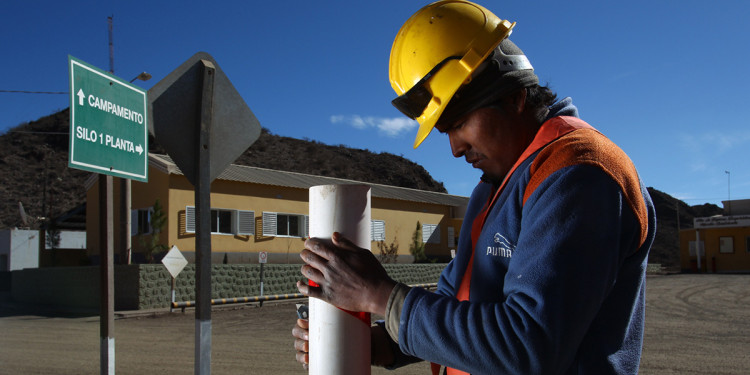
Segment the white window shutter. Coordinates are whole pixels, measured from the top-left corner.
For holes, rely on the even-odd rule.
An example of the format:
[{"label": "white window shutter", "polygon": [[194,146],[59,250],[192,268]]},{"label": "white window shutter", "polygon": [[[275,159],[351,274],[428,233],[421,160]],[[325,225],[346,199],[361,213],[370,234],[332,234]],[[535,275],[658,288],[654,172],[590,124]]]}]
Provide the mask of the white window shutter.
[{"label": "white window shutter", "polygon": [[238,210],[236,213],[236,222],[237,224],[235,233],[241,235],[254,235],[255,228],[255,224],[254,211],[249,211]]},{"label": "white window shutter", "polygon": [[138,210],[135,210],[131,209],[131,225],[130,227],[131,237],[137,235],[139,226],[138,219]]},{"label": "white window shutter", "polygon": [[185,232],[188,233],[195,233],[196,231],[196,220],[195,207],[193,206],[187,206],[186,208],[185,223]]},{"label": "white window shutter", "polygon": [[429,239],[429,242],[439,244],[441,241],[441,236],[440,229],[439,225],[434,225],[433,228],[432,232]]},{"label": "white window shutter", "polygon": [[440,243],[440,237],[439,226],[435,224],[422,224],[422,239],[424,243]]},{"label": "white window shutter", "polygon": [[276,236],[277,232],[277,212],[263,212],[262,215],[263,236]]},{"label": "white window shutter", "polygon": [[385,222],[382,220],[371,220],[371,241],[385,241]]}]

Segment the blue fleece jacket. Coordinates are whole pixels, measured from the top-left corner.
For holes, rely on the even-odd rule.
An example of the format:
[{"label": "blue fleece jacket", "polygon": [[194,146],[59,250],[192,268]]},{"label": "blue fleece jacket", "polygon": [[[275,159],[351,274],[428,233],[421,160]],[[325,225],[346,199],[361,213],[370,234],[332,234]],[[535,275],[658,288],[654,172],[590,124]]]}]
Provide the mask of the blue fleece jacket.
[{"label": "blue fleece jacket", "polygon": [[499,187],[481,181],[472,193],[460,234],[457,255],[441,274],[436,294],[415,287],[406,295],[400,320],[398,345],[403,353],[474,374],[636,374],[639,366],[644,325],[645,275],[648,254],[656,229],[653,205],[631,162],[620,149],[598,132],[577,118],[577,111],[569,98],[551,107],[551,115],[500,191],[489,211],[476,244],[471,276],[469,301],[458,301],[455,297],[471,256],[471,229],[474,220]]}]

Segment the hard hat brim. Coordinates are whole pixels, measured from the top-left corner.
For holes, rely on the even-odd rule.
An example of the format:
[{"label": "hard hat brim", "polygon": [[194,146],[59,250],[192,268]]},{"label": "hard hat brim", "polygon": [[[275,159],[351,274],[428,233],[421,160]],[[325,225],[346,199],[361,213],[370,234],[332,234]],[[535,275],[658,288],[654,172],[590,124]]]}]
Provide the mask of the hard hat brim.
[{"label": "hard hat brim", "polygon": [[443,66],[424,84],[432,95],[431,99],[420,116],[414,119],[420,124],[413,147],[415,149],[420,145],[433,129],[448,103],[461,86],[471,80],[472,74],[479,66],[502,41],[510,35],[515,24],[508,21],[502,21],[491,36],[497,38],[489,50],[479,52],[470,48],[460,60],[447,60]]}]

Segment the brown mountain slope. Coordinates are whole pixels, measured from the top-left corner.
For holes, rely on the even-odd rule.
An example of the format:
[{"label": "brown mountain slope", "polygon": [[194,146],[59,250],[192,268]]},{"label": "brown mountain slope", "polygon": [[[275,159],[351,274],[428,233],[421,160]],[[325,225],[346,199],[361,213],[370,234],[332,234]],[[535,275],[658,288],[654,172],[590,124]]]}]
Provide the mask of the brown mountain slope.
[{"label": "brown mountain slope", "polygon": [[[84,202],[85,194],[83,183],[91,173],[67,167],[68,151],[69,111],[67,109],[30,123],[21,124],[0,136],[0,175],[3,181],[0,187],[0,228],[27,226],[35,229],[44,217],[54,217]],[[423,167],[402,157],[387,153],[374,153],[367,150],[353,149],[341,145],[333,146],[271,134],[267,129],[263,129],[261,136],[235,163],[273,169],[356,180],[431,191],[446,192],[442,183],[435,181]],[[151,138],[149,148],[150,152],[165,153],[162,147]],[[27,225],[22,224],[19,208],[20,201],[29,218]]]},{"label": "brown mountain slope", "polygon": [[[68,143],[69,113],[66,109],[33,122],[22,124],[0,136],[0,175],[3,179],[0,188],[0,229],[26,226],[36,229],[42,222],[44,217],[55,217],[85,202],[84,182],[90,174],[80,170],[68,168]],[[316,141],[301,140],[272,134],[264,128],[260,137],[236,162],[238,164],[363,181],[432,191],[445,192],[443,184],[434,180],[422,166],[397,155],[323,144]],[[653,188],[649,189],[657,211],[658,225],[657,235],[650,257],[650,263],[660,263],[669,268],[679,268],[678,221],[681,229],[692,228],[692,218],[720,214],[722,210],[717,206],[710,204],[691,206]],[[19,211],[20,201],[29,219],[26,225],[22,223]],[[163,149],[151,139],[149,148],[151,152],[164,153]]]},{"label": "brown mountain slope", "polygon": [[659,263],[672,270],[679,270],[679,230],[693,228],[693,218],[719,215],[724,212],[721,208],[713,204],[708,204],[689,206],[684,202],[653,188],[648,188],[657,213],[657,234],[649,258],[649,263]]}]

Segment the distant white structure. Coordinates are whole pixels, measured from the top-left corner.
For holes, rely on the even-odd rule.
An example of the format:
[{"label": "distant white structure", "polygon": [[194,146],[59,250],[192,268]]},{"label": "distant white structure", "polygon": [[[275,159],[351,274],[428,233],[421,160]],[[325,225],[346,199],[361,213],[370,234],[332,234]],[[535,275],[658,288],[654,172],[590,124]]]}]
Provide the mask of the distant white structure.
[{"label": "distant white structure", "polygon": [[0,230],[0,271],[7,271],[20,270],[26,268],[39,268],[39,230],[11,229],[6,230]]},{"label": "distant white structure", "polygon": [[[59,232],[60,238],[59,244],[57,244],[56,248],[61,249],[86,249],[86,231],[72,231],[62,230]],[[53,248],[49,243],[45,243],[45,249],[49,250]]]},{"label": "distant white structure", "polygon": [[744,199],[740,200],[726,200],[722,201],[724,212],[724,216],[749,215],[750,215],[750,199]]},{"label": "distant white structure", "polygon": [[[40,234],[39,230],[18,229],[7,229],[5,230],[0,230],[0,271],[7,271],[20,270],[26,268],[38,268],[40,265]],[[86,232],[61,230],[59,233],[59,243],[54,246],[58,249],[68,250],[73,249],[86,249]],[[50,251],[52,248],[49,243],[45,243],[44,246],[45,251]]]}]

